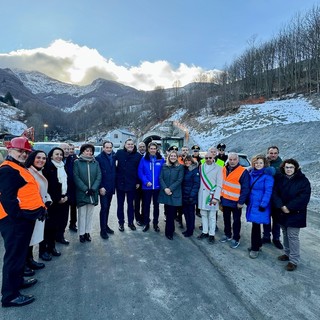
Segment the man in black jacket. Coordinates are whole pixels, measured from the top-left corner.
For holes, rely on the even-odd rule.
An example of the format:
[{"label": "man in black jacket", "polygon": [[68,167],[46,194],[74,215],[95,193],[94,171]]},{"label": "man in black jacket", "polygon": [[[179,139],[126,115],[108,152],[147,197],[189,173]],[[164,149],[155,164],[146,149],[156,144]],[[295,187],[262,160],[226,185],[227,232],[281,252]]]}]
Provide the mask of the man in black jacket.
[{"label": "man in black jacket", "polygon": [[127,139],[124,144],[124,148],[117,151],[115,155],[116,164],[116,180],[117,202],[118,205],[117,210],[117,214],[119,226],[119,231],[124,232],[124,203],[126,197],[127,199],[127,206],[128,226],[132,231],[136,230],[134,223],[134,202],[136,190],[139,188],[140,184],[138,176],[138,168],[142,155],[136,151],[137,149],[132,139]]},{"label": "man in black jacket", "polygon": [[[279,249],[283,249],[283,245],[280,241],[280,226],[275,220],[275,208],[272,207],[271,210],[272,225],[270,224],[264,224],[263,227],[263,232],[262,243],[271,243],[270,234],[272,232],[273,239],[272,241],[275,246]],[[270,162],[270,166],[274,168],[278,174],[282,160],[279,155],[279,148],[276,146],[270,146],[267,150],[267,157]]]},{"label": "man in black jacket", "polygon": [[96,158],[100,166],[102,177],[99,190],[101,207],[100,214],[100,235],[104,240],[109,238],[108,234],[114,234],[114,232],[108,225],[108,220],[110,207],[113,195],[115,192],[115,183],[116,169],[114,157],[115,153],[113,151],[113,143],[110,141],[106,141],[103,143],[103,147],[102,151]]}]

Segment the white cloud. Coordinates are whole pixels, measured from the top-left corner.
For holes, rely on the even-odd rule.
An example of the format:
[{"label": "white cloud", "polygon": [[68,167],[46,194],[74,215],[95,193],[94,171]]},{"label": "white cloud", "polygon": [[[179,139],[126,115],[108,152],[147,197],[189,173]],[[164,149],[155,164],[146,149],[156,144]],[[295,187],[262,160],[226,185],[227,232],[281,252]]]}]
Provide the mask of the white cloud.
[{"label": "white cloud", "polygon": [[188,66],[182,63],[177,68],[173,68],[168,61],[159,61],[151,62],[145,61],[141,62],[139,66],[128,66],[128,67],[116,65],[112,59],[107,59],[100,55],[96,49],[92,49],[85,46],[80,46],[71,42],[59,39],[55,41],[47,48],[39,48],[28,50],[19,50],[4,54],[0,54],[0,68],[17,68],[32,71],[38,71],[63,82],[81,85],[86,85],[98,78],[102,78],[115,81],[142,90],[151,90],[158,86],[168,88],[172,87],[174,82],[179,80],[182,87],[205,73],[212,74],[213,71],[205,71],[201,67],[193,66]]}]

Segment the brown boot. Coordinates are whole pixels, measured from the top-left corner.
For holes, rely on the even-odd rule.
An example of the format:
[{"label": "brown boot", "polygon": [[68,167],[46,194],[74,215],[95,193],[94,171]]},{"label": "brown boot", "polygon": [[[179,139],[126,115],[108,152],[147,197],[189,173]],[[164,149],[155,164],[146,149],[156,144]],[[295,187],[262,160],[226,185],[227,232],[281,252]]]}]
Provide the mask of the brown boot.
[{"label": "brown boot", "polygon": [[281,261],[289,261],[289,257],[286,255],[284,254],[280,256],[279,255],[277,259]]},{"label": "brown boot", "polygon": [[286,265],[285,269],[288,271],[294,271],[297,267],[298,266],[290,262]]}]

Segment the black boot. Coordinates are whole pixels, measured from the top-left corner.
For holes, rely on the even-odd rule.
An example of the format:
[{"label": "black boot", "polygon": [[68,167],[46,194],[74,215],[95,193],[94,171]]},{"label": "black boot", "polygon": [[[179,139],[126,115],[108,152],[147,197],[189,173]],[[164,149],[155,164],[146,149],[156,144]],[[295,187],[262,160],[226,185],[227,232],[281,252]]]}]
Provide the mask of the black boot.
[{"label": "black boot", "polygon": [[30,269],[37,270],[42,269],[46,266],[45,265],[44,263],[36,262],[33,258],[29,258],[27,261],[27,265]]},{"label": "black boot", "polygon": [[89,233],[85,233],[84,238],[85,236],[85,240],[90,242],[92,240],[90,234]]}]

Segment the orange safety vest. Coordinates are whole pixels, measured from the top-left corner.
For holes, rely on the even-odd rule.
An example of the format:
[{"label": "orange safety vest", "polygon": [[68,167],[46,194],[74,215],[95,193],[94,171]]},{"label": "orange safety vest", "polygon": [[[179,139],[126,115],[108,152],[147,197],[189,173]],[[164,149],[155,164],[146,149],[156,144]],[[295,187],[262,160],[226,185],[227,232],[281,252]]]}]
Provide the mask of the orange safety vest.
[{"label": "orange safety vest", "polygon": [[182,157],[180,155],[178,158],[178,162],[182,165],[184,165],[184,161]]},{"label": "orange safety vest", "polygon": [[227,171],[226,167],[223,167],[223,181],[221,195],[223,198],[228,199],[234,201],[238,201],[240,197],[241,187],[240,183],[240,179],[242,174],[246,169],[242,166],[238,166],[235,170],[231,171],[227,177]]},{"label": "orange safety vest", "polygon": [[[45,207],[45,205],[40,194],[40,187],[38,183],[32,175],[28,170],[11,161],[4,161],[0,166],[7,165],[18,171],[22,177],[27,183],[23,187],[19,189],[17,195],[17,199],[19,202],[19,207],[23,210],[34,210],[41,207]],[[0,220],[7,216],[7,214],[4,209],[0,202]]]}]

